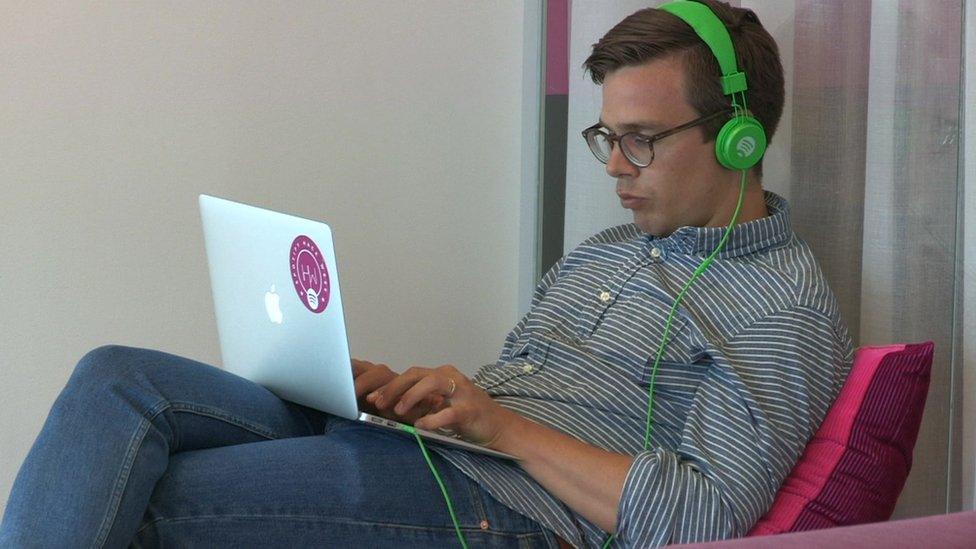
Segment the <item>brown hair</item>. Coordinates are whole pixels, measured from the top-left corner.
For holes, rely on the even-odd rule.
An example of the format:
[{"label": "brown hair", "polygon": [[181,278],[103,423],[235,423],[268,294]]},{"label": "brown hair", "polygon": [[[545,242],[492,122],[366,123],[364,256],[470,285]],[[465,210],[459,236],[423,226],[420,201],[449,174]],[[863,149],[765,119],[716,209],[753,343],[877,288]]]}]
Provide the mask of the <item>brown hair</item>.
[{"label": "brown hair", "polygon": [[[670,55],[679,55],[686,68],[686,101],[702,116],[729,107],[731,99],[723,94],[720,82],[721,70],[712,52],[691,27],[678,17],[659,9],[646,8],[627,17],[605,34],[593,47],[593,51],[583,64],[584,72],[589,70],[593,82],[600,85],[608,74],[621,67],[638,65]],[[733,45],[739,70],[745,72],[748,86],[746,100],[749,111],[764,127],[770,143],[782,113],[785,93],[784,76],[777,45],[751,10],[733,7],[715,0],[696,0],[710,8],[728,29]],[[714,141],[725,120],[720,118],[700,126],[705,142]],[[757,175],[762,176],[762,161],[755,166]]]}]

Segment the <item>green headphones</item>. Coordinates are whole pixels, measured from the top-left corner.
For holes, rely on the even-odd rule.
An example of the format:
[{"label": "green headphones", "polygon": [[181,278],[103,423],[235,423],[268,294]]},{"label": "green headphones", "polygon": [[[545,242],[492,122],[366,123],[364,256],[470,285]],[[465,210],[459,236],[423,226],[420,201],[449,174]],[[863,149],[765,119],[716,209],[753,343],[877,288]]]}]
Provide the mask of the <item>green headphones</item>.
[{"label": "green headphones", "polygon": [[[657,7],[678,17],[690,25],[702,40],[706,43],[718,62],[722,73],[721,82],[724,94],[730,96],[735,116],[721,128],[716,140],[716,156],[720,165],[733,170],[745,170],[757,164],[765,152],[767,143],[765,132],[760,122],[753,117],[746,114],[745,90],[747,86],[745,73],[738,70],[733,45],[727,29],[723,23],[706,5],[690,0],[674,0]],[[736,93],[741,99],[741,106],[736,100]]]}]

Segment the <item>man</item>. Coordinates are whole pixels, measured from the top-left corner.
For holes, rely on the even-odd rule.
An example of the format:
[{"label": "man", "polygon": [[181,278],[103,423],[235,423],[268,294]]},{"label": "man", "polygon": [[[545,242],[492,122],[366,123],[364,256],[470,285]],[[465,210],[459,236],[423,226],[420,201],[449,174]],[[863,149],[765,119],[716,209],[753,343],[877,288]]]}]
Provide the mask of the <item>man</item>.
[{"label": "man", "polygon": [[[530,310],[507,337],[499,359],[469,379],[451,365],[395,373],[384,365],[354,360],[357,393],[364,408],[429,429],[447,428],[470,440],[519,457],[513,462],[431,445],[465,538],[485,544],[601,546],[611,532],[618,545],[644,546],[742,535],[761,516],[842,384],[851,360],[851,343],[833,297],[808,248],[790,230],[786,201],[761,189],[761,164],[749,172],[738,222],[712,264],[670,316],[675,299],[704,258],[716,249],[737,206],[741,173],[721,167],[715,160],[714,133],[729,105],[718,86],[716,63],[695,33],[674,15],[653,9],[638,12],[617,25],[596,46],[586,65],[604,91],[599,125],[587,131],[587,139],[616,182],[623,206],[634,211],[634,224],[610,228],[584,242],[550,269],[536,290]],[[0,532],[0,545],[32,542],[122,545],[136,536],[141,543],[283,545],[295,544],[437,546],[453,543],[455,529],[413,440],[340,420],[282,400],[257,385],[206,365],[152,351],[106,346],[86,355],[56,402],[15,483]],[[772,137],[782,108],[782,73],[775,45],[750,12],[707,1],[729,29],[750,82],[748,107]],[[654,140],[644,138],[693,122],[684,129]]]},{"label": "man", "polygon": [[[718,81],[719,67],[713,55],[688,25],[662,10],[648,9],[628,17],[599,41],[585,66],[603,86],[603,105],[598,127],[605,150],[590,142],[614,179],[623,206],[634,211],[634,225],[611,228],[586,241],[554,267],[537,288],[530,312],[509,335],[498,363],[469,381],[453,368],[413,369],[400,376],[363,366],[362,394],[386,382],[366,399],[382,413],[407,411],[427,395],[443,394],[456,384],[450,407],[417,420],[418,427],[455,429],[466,437],[521,458],[518,467],[488,469],[483,458],[443,449],[441,453],[509,506],[543,523],[574,544],[599,544],[605,532],[618,532],[618,539],[640,546],[743,535],[766,509],[843,383],[852,360],[852,345],[834,299],[808,247],[790,231],[786,200],[761,189],[761,163],[748,173],[738,224],[715,262],[682,303],[656,381],[657,424],[650,450],[640,446],[651,364],[672,302],[697,266],[714,250],[737,205],[740,173],[720,166],[715,154],[715,136],[728,117],[708,117],[729,107]],[[748,104],[771,138],[783,108],[783,74],[776,45],[752,12],[705,1],[726,24],[749,82]],[[687,128],[654,141],[645,167],[638,166],[607,136],[636,132],[647,137],[681,127]]]}]

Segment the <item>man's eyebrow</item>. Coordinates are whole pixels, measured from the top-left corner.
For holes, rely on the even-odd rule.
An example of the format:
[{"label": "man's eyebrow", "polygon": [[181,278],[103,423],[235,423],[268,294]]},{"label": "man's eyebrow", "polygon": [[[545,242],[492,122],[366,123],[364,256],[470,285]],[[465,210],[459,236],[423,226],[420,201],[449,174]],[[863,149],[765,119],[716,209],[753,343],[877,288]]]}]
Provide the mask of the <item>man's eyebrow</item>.
[{"label": "man's eyebrow", "polygon": [[[664,129],[663,125],[659,123],[648,121],[639,121],[635,122],[631,122],[622,124],[617,127],[622,132],[645,130],[649,130],[654,131]],[[610,129],[610,128],[600,117],[599,122],[600,126]]]}]

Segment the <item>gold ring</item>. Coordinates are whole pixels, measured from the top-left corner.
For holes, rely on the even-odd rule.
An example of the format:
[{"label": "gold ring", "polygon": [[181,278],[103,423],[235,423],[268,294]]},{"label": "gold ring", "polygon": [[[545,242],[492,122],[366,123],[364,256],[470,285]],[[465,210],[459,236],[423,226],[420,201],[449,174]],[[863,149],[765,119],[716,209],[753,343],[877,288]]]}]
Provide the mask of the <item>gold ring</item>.
[{"label": "gold ring", "polygon": [[447,398],[451,398],[453,395],[456,389],[456,383],[454,379],[452,378],[448,378],[451,384],[451,386],[449,391],[447,395]]}]

